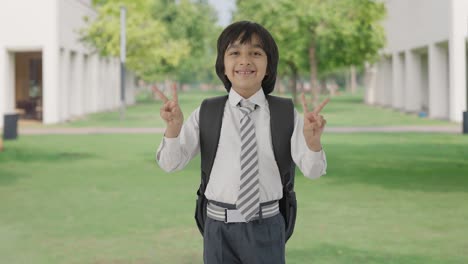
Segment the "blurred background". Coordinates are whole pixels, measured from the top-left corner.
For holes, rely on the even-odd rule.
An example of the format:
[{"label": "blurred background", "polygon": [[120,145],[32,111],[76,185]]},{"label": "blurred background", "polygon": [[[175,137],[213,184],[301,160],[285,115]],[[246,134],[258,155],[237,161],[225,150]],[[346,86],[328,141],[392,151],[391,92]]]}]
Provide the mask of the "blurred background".
[{"label": "blurred background", "polygon": [[155,163],[155,153],[166,127],[159,115],[160,101],[151,88],[156,87],[170,96],[171,87],[177,87],[181,107],[185,118],[206,98],[227,93],[214,70],[217,37],[233,21],[248,20],[260,23],[271,32],[279,48],[280,58],[274,95],[292,98],[297,103],[298,94],[304,91],[312,106],[327,96],[332,100],[322,112],[328,123],[322,140],[328,161],[328,174],[316,181],[307,180],[297,171],[296,183],[299,211],[295,234],[287,245],[287,263],[468,263],[468,136],[468,84],[467,80],[468,0],[271,0],[267,2],[254,0],[7,0],[0,3],[0,206],[0,263],[202,263],[202,239],[193,220],[196,192],[200,179],[199,155],[182,171],[167,175]]}]

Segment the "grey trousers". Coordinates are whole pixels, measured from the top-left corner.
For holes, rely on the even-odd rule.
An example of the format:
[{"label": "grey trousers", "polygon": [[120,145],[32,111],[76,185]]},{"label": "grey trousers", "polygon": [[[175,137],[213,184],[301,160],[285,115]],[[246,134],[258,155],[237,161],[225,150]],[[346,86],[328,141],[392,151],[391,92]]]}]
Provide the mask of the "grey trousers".
[{"label": "grey trousers", "polygon": [[205,222],[204,233],[204,264],[211,264],[285,264],[285,226],[284,219],[280,213],[272,217],[260,220],[255,220],[248,223],[226,223],[212,219],[208,217]]}]

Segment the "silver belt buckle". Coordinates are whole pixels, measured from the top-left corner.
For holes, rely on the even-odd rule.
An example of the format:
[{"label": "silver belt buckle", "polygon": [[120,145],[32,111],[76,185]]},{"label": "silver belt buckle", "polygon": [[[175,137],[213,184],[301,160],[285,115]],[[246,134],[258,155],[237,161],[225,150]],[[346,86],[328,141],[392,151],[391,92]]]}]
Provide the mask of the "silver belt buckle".
[{"label": "silver belt buckle", "polygon": [[246,222],[244,217],[240,212],[239,210],[235,209],[225,209],[225,213],[226,217],[225,219],[225,223],[235,223]]}]

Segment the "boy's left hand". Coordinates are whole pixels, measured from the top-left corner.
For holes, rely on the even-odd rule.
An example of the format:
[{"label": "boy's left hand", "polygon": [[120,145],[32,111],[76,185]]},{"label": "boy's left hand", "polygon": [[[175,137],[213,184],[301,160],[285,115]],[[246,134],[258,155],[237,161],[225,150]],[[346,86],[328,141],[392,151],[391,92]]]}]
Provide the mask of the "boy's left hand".
[{"label": "boy's left hand", "polygon": [[326,99],[321,103],[311,112],[309,112],[305,98],[304,92],[301,95],[301,101],[303,109],[304,117],[304,127],[303,131],[305,140],[310,150],[318,152],[322,149],[320,138],[326,124],[326,121],[320,113],[320,112],[325,106],[329,102],[330,98]]}]

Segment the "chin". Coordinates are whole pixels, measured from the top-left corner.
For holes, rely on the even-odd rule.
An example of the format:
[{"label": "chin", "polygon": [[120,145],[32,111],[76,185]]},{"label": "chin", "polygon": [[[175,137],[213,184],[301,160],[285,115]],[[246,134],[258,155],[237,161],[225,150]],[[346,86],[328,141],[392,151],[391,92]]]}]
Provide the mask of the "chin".
[{"label": "chin", "polygon": [[261,89],[261,85],[256,86],[238,85],[237,85],[235,89],[237,90],[244,91],[250,91],[254,92],[255,90],[255,92]]}]

